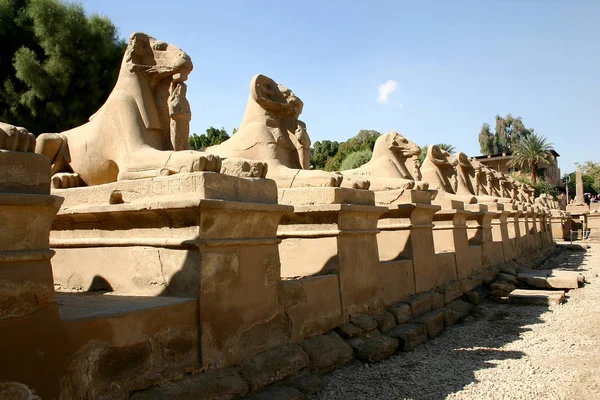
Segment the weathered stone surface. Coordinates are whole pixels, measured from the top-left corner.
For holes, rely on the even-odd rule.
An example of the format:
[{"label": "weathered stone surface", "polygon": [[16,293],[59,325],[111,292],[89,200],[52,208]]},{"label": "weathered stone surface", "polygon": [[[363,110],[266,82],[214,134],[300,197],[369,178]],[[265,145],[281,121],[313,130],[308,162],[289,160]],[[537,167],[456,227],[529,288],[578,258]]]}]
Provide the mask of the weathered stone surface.
[{"label": "weathered stone surface", "polygon": [[508,266],[501,268],[501,272],[507,274],[515,276],[517,276],[517,272],[515,269],[515,268]]},{"label": "weathered stone surface", "polygon": [[387,310],[394,315],[397,323],[400,324],[408,322],[412,317],[412,312],[409,304],[405,303],[397,303],[388,307]]},{"label": "weathered stone surface", "polygon": [[331,332],[327,334],[313,337],[306,340],[301,344],[304,351],[308,354],[310,361],[310,369],[313,373],[320,374],[329,372],[351,361],[353,357],[353,350],[336,332]]},{"label": "weathered stone surface", "polygon": [[343,325],[336,328],[335,327],[335,332],[339,334],[342,338],[347,339],[362,335],[363,331],[364,330],[360,328],[352,323],[347,323]]},{"label": "weathered stone surface", "polygon": [[429,338],[432,338],[440,334],[444,328],[445,318],[445,310],[441,309],[437,310],[431,311],[420,316],[413,321],[417,323],[422,323],[425,327]]},{"label": "weathered stone surface", "polygon": [[498,273],[498,271],[497,267],[493,266],[481,270],[482,280],[483,283],[487,284],[493,281],[496,277]]},{"label": "weathered stone surface", "polygon": [[223,400],[236,399],[247,394],[249,389],[248,385],[236,370],[232,368],[228,368],[187,376],[182,380],[176,381],[153,387],[147,390],[136,393],[129,399],[134,400],[158,400],[167,399],[190,400]]},{"label": "weathered stone surface", "polygon": [[356,314],[350,318],[351,323],[352,323],[364,331],[367,332],[377,329],[378,324],[374,319],[364,314]]},{"label": "weathered stone surface", "polygon": [[394,315],[387,311],[381,311],[383,312],[376,313],[370,316],[377,322],[377,327],[380,332],[384,333],[388,331],[393,328],[397,324]]},{"label": "weathered stone surface", "polygon": [[480,304],[481,300],[480,294],[477,291],[474,290],[464,293],[464,296],[467,301],[472,304],[476,305]]},{"label": "weathered stone surface", "polygon": [[309,398],[301,392],[296,388],[279,385],[276,385],[264,391],[257,393],[251,395],[244,399],[248,400],[306,400]]},{"label": "weathered stone surface", "polygon": [[321,378],[314,374],[306,374],[289,378],[283,383],[287,386],[291,386],[306,395],[310,395],[314,394],[318,392],[322,389],[323,384]]},{"label": "weathered stone surface", "polygon": [[447,308],[457,312],[460,314],[461,319],[463,319],[470,315],[471,312],[473,307],[472,305],[468,303],[461,300],[454,300],[454,301],[450,303],[445,307]]},{"label": "weathered stone surface", "polygon": [[500,280],[511,284],[516,286],[517,284],[518,286],[518,281],[516,276],[510,274],[500,273],[498,276],[498,280]]},{"label": "weathered stone surface", "polygon": [[481,285],[483,283],[483,279],[481,274],[473,274],[472,276],[461,280],[462,289],[463,293],[470,291]]},{"label": "weathered stone surface", "polygon": [[427,312],[432,310],[432,300],[430,291],[425,293],[419,294],[411,297],[407,301],[411,309],[412,317],[414,318]]},{"label": "weathered stone surface", "polygon": [[248,383],[251,391],[259,390],[275,382],[282,380],[299,373],[299,371],[309,365],[309,356],[302,349],[299,345],[284,345],[277,348],[263,352],[242,362],[239,367],[239,371],[242,376]]},{"label": "weathered stone surface", "polygon": [[574,289],[578,288],[580,282],[585,281],[585,278],[578,272],[574,271],[552,270],[531,270],[529,271],[524,271],[519,273],[517,277],[519,280],[523,281],[532,286],[540,288],[557,289]]},{"label": "weathered stone surface", "polygon": [[460,321],[461,317],[459,313],[451,309],[447,308],[445,310],[445,322],[447,326],[451,326],[455,324]]},{"label": "weathered stone surface", "polygon": [[536,305],[554,305],[562,303],[564,300],[565,291],[526,290],[522,289],[517,289],[512,292],[509,295],[510,302],[515,304]]},{"label": "weathered stone surface", "polygon": [[444,304],[447,304],[454,300],[458,298],[462,295],[462,287],[459,281],[453,281],[447,283],[439,288],[439,292],[444,295]]},{"label": "weathered stone surface", "polygon": [[354,350],[356,355],[359,359],[370,363],[374,363],[382,360],[393,354],[397,350],[399,343],[397,339],[384,335],[376,331],[368,333],[361,337],[356,337],[347,341]]},{"label": "weathered stone surface", "polygon": [[427,340],[427,332],[425,327],[423,324],[413,323],[407,323],[398,325],[394,328],[386,333],[385,335],[398,339],[400,349],[404,351],[409,351],[415,349],[419,345],[425,343]]},{"label": "weathered stone surface", "polygon": [[432,303],[432,309],[435,310],[439,309],[444,307],[445,303],[445,299],[444,295],[438,292],[433,292],[431,293]]},{"label": "weathered stone surface", "polygon": [[497,281],[493,283],[492,284],[490,288],[490,294],[494,297],[501,298],[508,297],[509,293],[515,290],[515,286],[509,283],[501,281]]}]

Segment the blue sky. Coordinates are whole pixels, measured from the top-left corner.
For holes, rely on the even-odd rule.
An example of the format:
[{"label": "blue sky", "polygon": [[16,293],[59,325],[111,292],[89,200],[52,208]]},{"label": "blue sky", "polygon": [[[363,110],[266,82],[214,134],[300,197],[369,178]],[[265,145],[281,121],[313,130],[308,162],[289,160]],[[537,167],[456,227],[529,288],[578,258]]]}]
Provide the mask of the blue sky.
[{"label": "blue sky", "polygon": [[[192,132],[203,133],[208,126],[225,127],[229,133],[241,122],[248,95],[250,78],[257,73],[262,73],[292,89],[305,103],[302,116],[313,142],[326,139],[342,141],[353,136],[361,129],[373,129],[382,132],[397,130],[418,144],[446,142],[470,155],[480,154],[477,138],[482,122],[489,122],[493,129],[495,114],[521,116],[526,126],[548,137],[560,154],[559,167],[573,171],[571,164],[588,160],[600,161],[600,23],[600,1],[555,1],[551,0],[497,1],[264,1],[222,0],[216,1],[82,0],[85,10],[107,16],[119,27],[121,36],[127,38],[133,31],[141,31],[180,47],[191,56],[195,67],[188,81],[188,96],[192,109]],[[379,87],[387,82],[388,93],[380,99]]]}]

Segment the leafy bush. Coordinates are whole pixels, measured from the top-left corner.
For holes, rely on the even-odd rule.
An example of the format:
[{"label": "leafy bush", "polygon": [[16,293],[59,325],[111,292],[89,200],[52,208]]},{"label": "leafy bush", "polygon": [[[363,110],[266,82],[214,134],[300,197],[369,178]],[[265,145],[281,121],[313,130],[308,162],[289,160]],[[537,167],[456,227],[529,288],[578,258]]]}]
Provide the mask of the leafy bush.
[{"label": "leafy bush", "polygon": [[369,150],[361,150],[363,151],[358,151],[348,154],[341,163],[340,170],[347,170],[356,168],[366,163],[370,160],[372,156],[372,152]]}]

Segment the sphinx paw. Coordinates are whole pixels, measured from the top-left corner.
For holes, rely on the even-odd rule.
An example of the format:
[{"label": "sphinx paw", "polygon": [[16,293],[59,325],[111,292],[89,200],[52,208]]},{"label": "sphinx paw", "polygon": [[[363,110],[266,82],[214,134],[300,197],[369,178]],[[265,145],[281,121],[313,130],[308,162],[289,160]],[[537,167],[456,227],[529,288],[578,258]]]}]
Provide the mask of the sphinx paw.
[{"label": "sphinx paw", "polygon": [[264,162],[249,160],[238,158],[226,158],[221,161],[221,167],[220,172],[227,175],[246,178],[265,178],[268,171],[268,164]]},{"label": "sphinx paw", "polygon": [[0,123],[0,149],[5,150],[21,152],[33,152],[35,148],[36,140],[35,136],[24,128],[11,125],[10,124]]},{"label": "sphinx paw", "polygon": [[180,173],[185,173],[206,171],[211,172],[219,172],[221,168],[221,159],[215,155],[191,150],[189,151],[173,151],[164,168],[161,168],[160,175],[168,175]]},{"label": "sphinx paw", "polygon": [[57,189],[64,189],[77,187],[82,186],[81,178],[80,178],[79,174],[75,173],[66,173],[58,173],[53,175],[51,179],[52,184],[52,188]]}]

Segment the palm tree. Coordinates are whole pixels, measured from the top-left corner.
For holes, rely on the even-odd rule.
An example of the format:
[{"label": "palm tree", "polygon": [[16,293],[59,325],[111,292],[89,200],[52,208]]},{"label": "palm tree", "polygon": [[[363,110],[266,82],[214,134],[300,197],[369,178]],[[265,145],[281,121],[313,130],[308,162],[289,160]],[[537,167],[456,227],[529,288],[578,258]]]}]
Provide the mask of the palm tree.
[{"label": "palm tree", "polygon": [[512,150],[512,158],[507,164],[512,167],[528,168],[531,173],[531,182],[534,186],[537,182],[537,176],[538,166],[543,163],[548,164],[553,163],[553,155],[552,151],[554,150],[552,143],[549,143],[543,135],[538,135],[533,133],[521,139],[514,144]]}]

